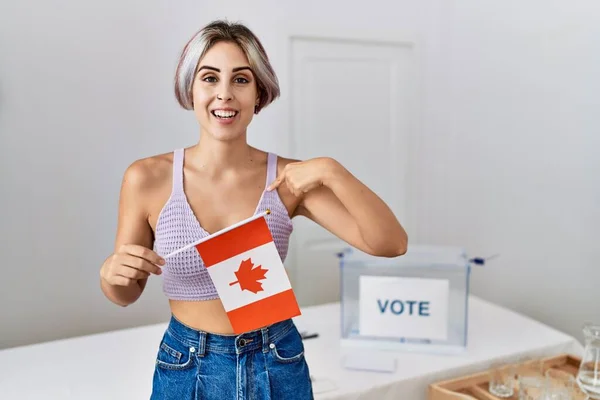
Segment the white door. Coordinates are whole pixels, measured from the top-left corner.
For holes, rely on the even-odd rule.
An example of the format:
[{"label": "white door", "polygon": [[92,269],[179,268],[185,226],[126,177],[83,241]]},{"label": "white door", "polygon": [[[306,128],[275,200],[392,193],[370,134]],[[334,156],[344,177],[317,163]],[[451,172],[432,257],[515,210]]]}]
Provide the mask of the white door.
[{"label": "white door", "polygon": [[[410,138],[414,123],[416,91],[415,50],[410,44],[329,39],[293,38],[291,52],[292,106],[291,139],[292,157],[303,159],[327,155],[335,158],[386,201],[399,218],[406,215]],[[339,276],[337,254],[347,245],[319,226],[304,218],[295,218],[290,258],[291,279],[300,304],[304,306],[339,300]]]}]

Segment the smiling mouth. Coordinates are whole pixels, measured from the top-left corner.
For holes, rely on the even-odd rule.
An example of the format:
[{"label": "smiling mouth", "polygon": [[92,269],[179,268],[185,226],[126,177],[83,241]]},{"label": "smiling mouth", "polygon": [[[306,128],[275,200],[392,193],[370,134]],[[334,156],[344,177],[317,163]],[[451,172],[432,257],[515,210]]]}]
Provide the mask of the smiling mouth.
[{"label": "smiling mouth", "polygon": [[237,111],[228,111],[218,110],[214,110],[210,113],[214,116],[220,119],[230,119],[235,117],[239,112]]}]

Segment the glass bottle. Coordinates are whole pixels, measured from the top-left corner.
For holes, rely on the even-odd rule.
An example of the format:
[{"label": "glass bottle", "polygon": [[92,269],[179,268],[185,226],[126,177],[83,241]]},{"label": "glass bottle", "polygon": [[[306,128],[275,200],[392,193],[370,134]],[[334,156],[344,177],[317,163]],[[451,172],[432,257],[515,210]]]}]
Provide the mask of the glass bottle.
[{"label": "glass bottle", "polygon": [[584,325],[583,331],[585,342],[585,347],[584,352],[576,380],[580,388],[588,397],[588,399],[600,400],[600,324],[594,324],[588,323]]}]

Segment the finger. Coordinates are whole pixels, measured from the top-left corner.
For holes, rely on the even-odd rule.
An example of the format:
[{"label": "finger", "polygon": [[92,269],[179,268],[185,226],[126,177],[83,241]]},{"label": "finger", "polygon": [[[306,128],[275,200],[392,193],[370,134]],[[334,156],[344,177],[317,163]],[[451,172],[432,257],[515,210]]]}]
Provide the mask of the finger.
[{"label": "finger", "polygon": [[147,278],[148,278],[150,274],[148,272],[129,267],[125,267],[127,268],[124,268],[118,272],[118,276],[120,276],[131,279],[136,280]]},{"label": "finger", "polygon": [[284,179],[285,175],[281,174],[283,175],[281,175],[267,187],[267,191],[271,191],[280,186],[280,185]]},{"label": "finger", "polygon": [[294,190],[290,190],[293,196],[296,197],[302,197],[303,193],[301,190],[293,189]]},{"label": "finger", "polygon": [[131,279],[119,275],[115,275],[110,279],[109,284],[113,285],[114,286],[130,286],[131,284]]},{"label": "finger", "polygon": [[165,265],[165,260],[153,251],[145,247],[137,245],[124,245],[123,252],[142,258],[153,264],[158,265]]},{"label": "finger", "polygon": [[142,258],[138,257],[128,254],[122,256],[121,263],[122,265],[137,269],[138,270],[144,271],[155,274],[159,275],[163,272],[159,267],[153,264]]},{"label": "finger", "polygon": [[303,193],[303,189],[304,183],[300,181],[296,178],[291,178],[293,179],[287,179],[285,183],[290,193],[296,197],[300,197]]}]

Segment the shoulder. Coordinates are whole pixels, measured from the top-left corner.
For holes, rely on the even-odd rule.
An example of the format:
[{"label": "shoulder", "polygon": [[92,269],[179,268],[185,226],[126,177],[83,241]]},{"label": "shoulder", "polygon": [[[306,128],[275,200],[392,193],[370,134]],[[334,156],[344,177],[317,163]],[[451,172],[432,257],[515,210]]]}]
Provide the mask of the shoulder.
[{"label": "shoulder", "polygon": [[281,173],[285,168],[288,165],[295,162],[300,162],[301,160],[283,157],[278,154],[274,152],[270,152],[266,150],[262,149],[254,148],[254,149],[260,156],[266,164],[268,155],[274,156],[277,164],[277,174]]},{"label": "shoulder", "polygon": [[172,177],[173,152],[151,156],[136,160],[129,165],[126,169],[123,178],[123,186],[128,187],[137,191],[145,191],[154,189],[161,186]]},{"label": "shoulder", "polygon": [[284,171],[285,167],[290,164],[291,164],[303,161],[301,160],[296,159],[281,157],[282,156],[277,156],[277,170],[278,174]]}]

